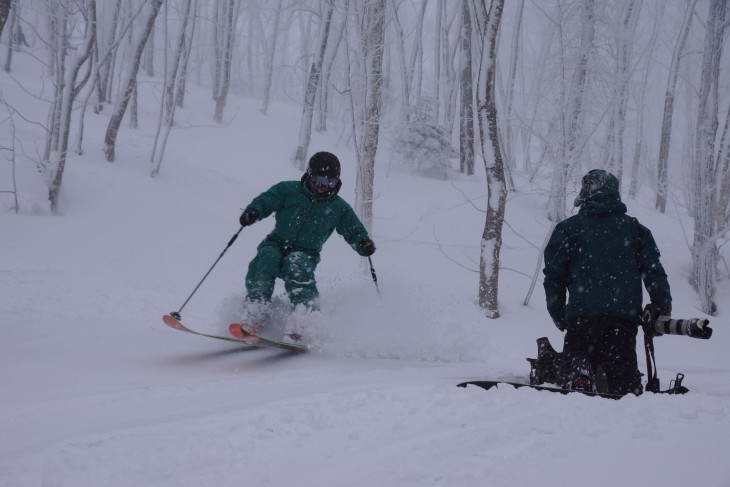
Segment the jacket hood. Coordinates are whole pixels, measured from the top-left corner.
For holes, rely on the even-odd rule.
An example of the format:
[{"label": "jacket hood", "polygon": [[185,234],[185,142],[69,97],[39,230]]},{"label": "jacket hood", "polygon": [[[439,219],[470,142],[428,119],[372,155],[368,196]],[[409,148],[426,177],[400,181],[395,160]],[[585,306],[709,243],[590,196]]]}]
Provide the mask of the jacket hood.
[{"label": "jacket hood", "polygon": [[611,188],[604,188],[587,196],[579,211],[579,214],[593,215],[612,214],[625,214],[627,211],[627,207],[621,200],[620,194],[618,190]]}]

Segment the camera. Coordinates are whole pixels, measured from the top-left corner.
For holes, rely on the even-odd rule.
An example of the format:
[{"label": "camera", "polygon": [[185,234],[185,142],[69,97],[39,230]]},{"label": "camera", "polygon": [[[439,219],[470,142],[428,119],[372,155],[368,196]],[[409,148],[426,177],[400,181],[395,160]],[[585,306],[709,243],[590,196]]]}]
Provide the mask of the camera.
[{"label": "camera", "polygon": [[713,330],[709,326],[709,320],[700,318],[682,319],[674,319],[664,316],[659,316],[653,326],[654,335],[657,336],[665,334],[678,335],[683,335],[700,339],[710,339]]}]

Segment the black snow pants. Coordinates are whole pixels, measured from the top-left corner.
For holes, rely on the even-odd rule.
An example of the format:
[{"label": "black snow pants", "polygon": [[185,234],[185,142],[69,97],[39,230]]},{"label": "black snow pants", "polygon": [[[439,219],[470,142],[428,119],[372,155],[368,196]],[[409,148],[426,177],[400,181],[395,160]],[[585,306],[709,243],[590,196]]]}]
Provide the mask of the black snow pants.
[{"label": "black snow pants", "polygon": [[572,364],[583,362],[586,358],[591,366],[597,388],[602,392],[625,395],[629,393],[642,394],[641,374],[638,369],[636,349],[637,324],[629,320],[603,317],[580,317],[569,321],[564,339],[563,353],[559,355],[557,366],[558,377],[567,384],[576,371],[571,370]]}]

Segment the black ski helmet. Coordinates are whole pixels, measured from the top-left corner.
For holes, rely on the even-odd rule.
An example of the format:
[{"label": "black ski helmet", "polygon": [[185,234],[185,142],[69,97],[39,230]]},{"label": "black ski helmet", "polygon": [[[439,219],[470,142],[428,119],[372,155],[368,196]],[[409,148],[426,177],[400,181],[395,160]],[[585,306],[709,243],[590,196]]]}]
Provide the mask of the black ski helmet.
[{"label": "black ski helmet", "polygon": [[579,194],[574,201],[574,206],[581,206],[591,194],[602,189],[606,189],[619,191],[619,182],[618,178],[609,172],[602,169],[595,169],[588,172],[582,179],[581,189]]},{"label": "black ski helmet", "polygon": [[304,177],[307,184],[312,192],[319,195],[327,195],[336,193],[339,189],[341,185],[340,176],[341,165],[337,157],[333,153],[321,151],[314,154],[309,160],[307,171]]}]

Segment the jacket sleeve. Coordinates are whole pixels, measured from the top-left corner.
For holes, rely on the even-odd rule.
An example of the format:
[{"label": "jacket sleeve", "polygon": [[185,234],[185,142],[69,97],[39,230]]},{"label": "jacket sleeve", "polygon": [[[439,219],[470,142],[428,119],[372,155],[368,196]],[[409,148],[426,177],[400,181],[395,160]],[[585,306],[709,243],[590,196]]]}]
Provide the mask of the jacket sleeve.
[{"label": "jacket sleeve", "polygon": [[657,305],[662,309],[672,309],[672,301],[670,289],[666,273],[660,261],[660,253],[650,230],[641,224],[638,224],[638,250],[639,254],[638,258],[641,275],[645,287],[650,297],[651,302]]},{"label": "jacket sleeve", "polygon": [[260,212],[259,220],[262,220],[283,207],[285,202],[287,192],[285,182],[281,182],[276,184],[264,192],[260,194],[252,200],[253,201],[247,206],[255,208]]},{"label": "jacket sleeve", "polygon": [[368,237],[368,233],[364,226],[355,213],[351,206],[343,201],[345,208],[335,228],[338,234],[342,235],[347,242],[358,254],[363,255],[362,251],[360,247],[360,242],[363,238]]},{"label": "jacket sleeve", "polygon": [[558,225],[553,232],[544,251],[544,258],[545,266],[543,270],[544,276],[543,282],[545,291],[547,309],[554,322],[563,322],[566,318],[565,314],[567,291],[570,276],[569,269],[569,239],[562,226]]}]

